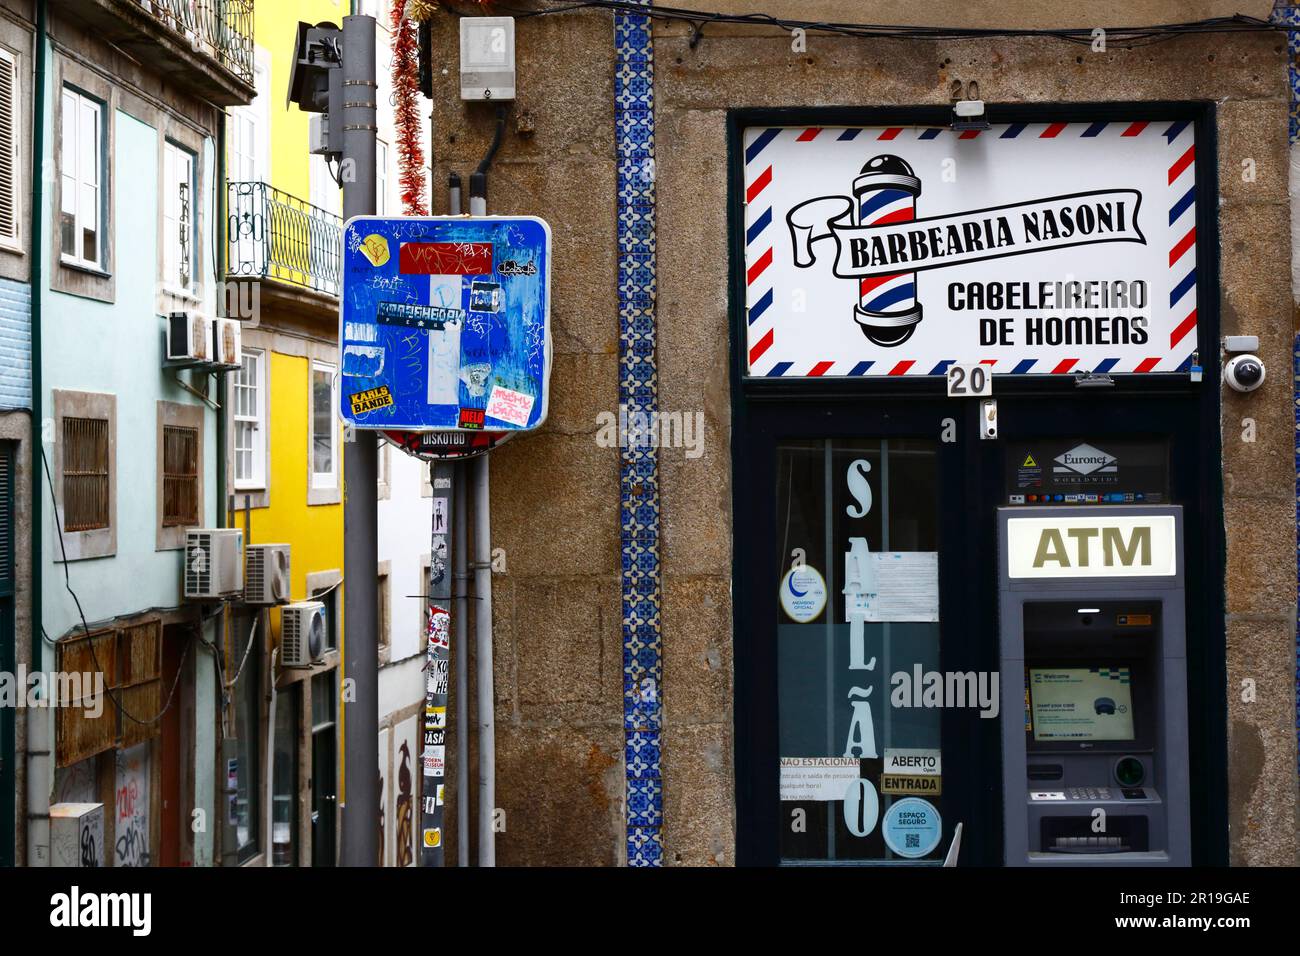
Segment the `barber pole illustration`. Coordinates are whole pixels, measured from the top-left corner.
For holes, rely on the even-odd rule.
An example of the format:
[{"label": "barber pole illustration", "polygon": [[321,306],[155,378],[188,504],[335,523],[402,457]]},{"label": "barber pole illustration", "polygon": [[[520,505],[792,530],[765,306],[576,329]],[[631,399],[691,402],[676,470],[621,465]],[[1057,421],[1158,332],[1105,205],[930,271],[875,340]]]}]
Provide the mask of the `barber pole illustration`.
[{"label": "barber pole illustration", "polygon": [[[888,347],[900,345],[908,340],[922,317],[922,309],[917,299],[915,272],[861,277],[859,288],[860,301],[855,310],[855,318],[867,338],[875,344]],[[867,161],[852,186],[858,226],[880,226],[915,220],[915,200],[921,191],[920,181],[905,161],[894,155],[878,155]]]}]

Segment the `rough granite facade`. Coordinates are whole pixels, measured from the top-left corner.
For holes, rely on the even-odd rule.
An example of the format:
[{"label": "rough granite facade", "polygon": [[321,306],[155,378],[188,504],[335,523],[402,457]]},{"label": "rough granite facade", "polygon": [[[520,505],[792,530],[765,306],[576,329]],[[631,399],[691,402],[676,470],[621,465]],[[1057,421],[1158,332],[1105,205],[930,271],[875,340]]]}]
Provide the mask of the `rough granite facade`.
[{"label": "rough granite facade", "polygon": [[[659,408],[705,414],[703,455],[662,448],[659,463],[663,662],[663,861],[670,865],[730,865],[735,857],[732,660],[733,646],[732,595],[726,116],[728,108],[946,104],[953,80],[975,80],[990,104],[1212,99],[1217,103],[1222,334],[1257,334],[1269,378],[1254,395],[1223,392],[1222,427],[1227,559],[1226,574],[1231,860],[1240,865],[1296,864],[1295,563],[1291,361],[1293,330],[1290,270],[1287,43],[1280,33],[1198,36],[1103,52],[1053,39],[909,40],[807,36],[807,50],[794,52],[787,32],[710,26],[693,47],[690,27],[656,21],[654,28],[657,217]],[[518,98],[490,177],[489,212],[543,216],[554,231],[552,404],[545,428],[492,453],[492,545],[505,551],[506,571],[494,576],[498,797],[507,824],[496,845],[499,864],[615,865],[625,862],[618,449],[597,444],[598,414],[618,410],[618,328],[613,21],[607,13],[588,11],[518,20]],[[490,142],[494,110],[459,100],[455,69],[435,75],[433,114],[435,213],[447,211],[443,186],[450,170],[467,177]],[[434,21],[435,49],[456,50],[456,21],[439,15]],[[1240,440],[1245,417],[1257,423],[1254,443]],[[1256,699],[1243,703],[1241,687],[1254,680]],[[1245,160],[1254,160],[1255,180],[1242,181]]]}]

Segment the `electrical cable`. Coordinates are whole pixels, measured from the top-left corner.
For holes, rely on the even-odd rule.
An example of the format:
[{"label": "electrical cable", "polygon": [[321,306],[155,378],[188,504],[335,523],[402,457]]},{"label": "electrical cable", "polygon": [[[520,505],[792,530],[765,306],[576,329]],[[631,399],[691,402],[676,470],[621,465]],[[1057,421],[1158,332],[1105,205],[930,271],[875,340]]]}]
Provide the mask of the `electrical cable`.
[{"label": "electrical cable", "polygon": [[[79,598],[70,583],[70,574],[61,520],[57,507],[53,507],[65,575],[65,586],[75,603],[96,670],[105,676],[105,693],[120,713],[137,724],[152,725],[160,721],[172,704],[190,648],[187,641],[185,652],[164,706],[155,717],[147,720],[136,717],[127,710],[107,683],[107,673],[98,659],[94,640],[91,635]],[[52,507],[56,501],[50,466],[42,443],[41,452],[47,486],[51,495]],[[41,623],[42,635],[45,627]]]},{"label": "electrical cable", "polygon": [[[730,14],[661,6],[645,6],[635,0],[576,0],[535,10],[522,10],[503,5],[502,10],[520,19],[595,9],[662,20],[683,22],[694,26],[697,38],[704,25],[713,23],[775,27],[787,31],[797,29],[813,32],[863,38],[942,40],[1042,37],[1089,45],[1094,41],[1094,28],[968,28],[869,24],[789,19],[761,13]],[[1190,34],[1244,32],[1295,32],[1300,27],[1288,24],[1275,23],[1244,15],[1237,15],[1164,25],[1105,28],[1106,43],[1138,45]]]}]

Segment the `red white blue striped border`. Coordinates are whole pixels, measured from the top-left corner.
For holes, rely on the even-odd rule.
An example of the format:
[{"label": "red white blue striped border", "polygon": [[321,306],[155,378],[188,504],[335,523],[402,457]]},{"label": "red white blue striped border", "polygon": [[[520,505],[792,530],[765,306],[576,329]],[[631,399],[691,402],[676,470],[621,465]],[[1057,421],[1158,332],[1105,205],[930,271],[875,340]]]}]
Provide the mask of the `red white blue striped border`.
[{"label": "red white blue striped border", "polygon": [[[886,373],[877,368],[873,376],[942,376],[957,359],[946,359],[932,366],[903,357],[886,362],[821,360],[808,363],[771,360],[775,336],[771,310],[774,295],[769,270],[773,260],[773,215],[769,192],[774,168],[762,153],[783,132],[797,142],[874,140],[887,142],[906,136],[929,141],[948,134],[959,140],[975,139],[984,132],[1000,139],[1032,138],[1055,139],[1071,127],[1069,122],[1017,123],[988,130],[955,130],[945,127],[866,127],[838,129],[821,127],[771,127],[761,130],[744,148],[746,196],[746,292],[748,364],[751,377],[864,377],[878,365],[890,365]],[[1145,121],[1096,121],[1079,130],[1078,137],[1163,135],[1172,152],[1168,173],[1170,226],[1180,237],[1169,250],[1170,287],[1169,309],[1185,314],[1170,334],[1169,353],[1186,355],[1179,361],[1161,355],[1145,357],[1130,373],[1188,372],[1197,349],[1195,146],[1191,121],[1164,123]],[[1063,358],[1051,364],[1031,357],[1014,362],[983,358],[978,363],[996,368],[997,374],[1034,374],[1109,373],[1120,361],[1119,356],[1100,360],[1093,369],[1079,368],[1080,358]]]}]

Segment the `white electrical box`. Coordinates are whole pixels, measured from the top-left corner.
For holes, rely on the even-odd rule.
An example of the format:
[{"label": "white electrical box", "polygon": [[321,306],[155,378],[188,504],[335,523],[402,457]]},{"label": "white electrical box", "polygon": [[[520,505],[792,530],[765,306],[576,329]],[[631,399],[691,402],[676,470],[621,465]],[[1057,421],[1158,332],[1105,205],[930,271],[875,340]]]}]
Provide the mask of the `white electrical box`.
[{"label": "white electrical box", "polygon": [[50,865],[54,867],[68,867],[85,868],[105,866],[104,853],[104,808],[102,803],[58,803],[49,808],[50,828]]},{"label": "white electrical box", "polygon": [[463,100],[483,101],[492,100],[514,100],[516,95],[515,40],[515,22],[513,17],[461,17],[460,22],[460,74],[461,96]]},{"label": "white electrical box", "polygon": [[309,114],[309,153],[317,155],[327,155],[331,153],[328,144],[329,122],[328,115],[321,113]]}]

